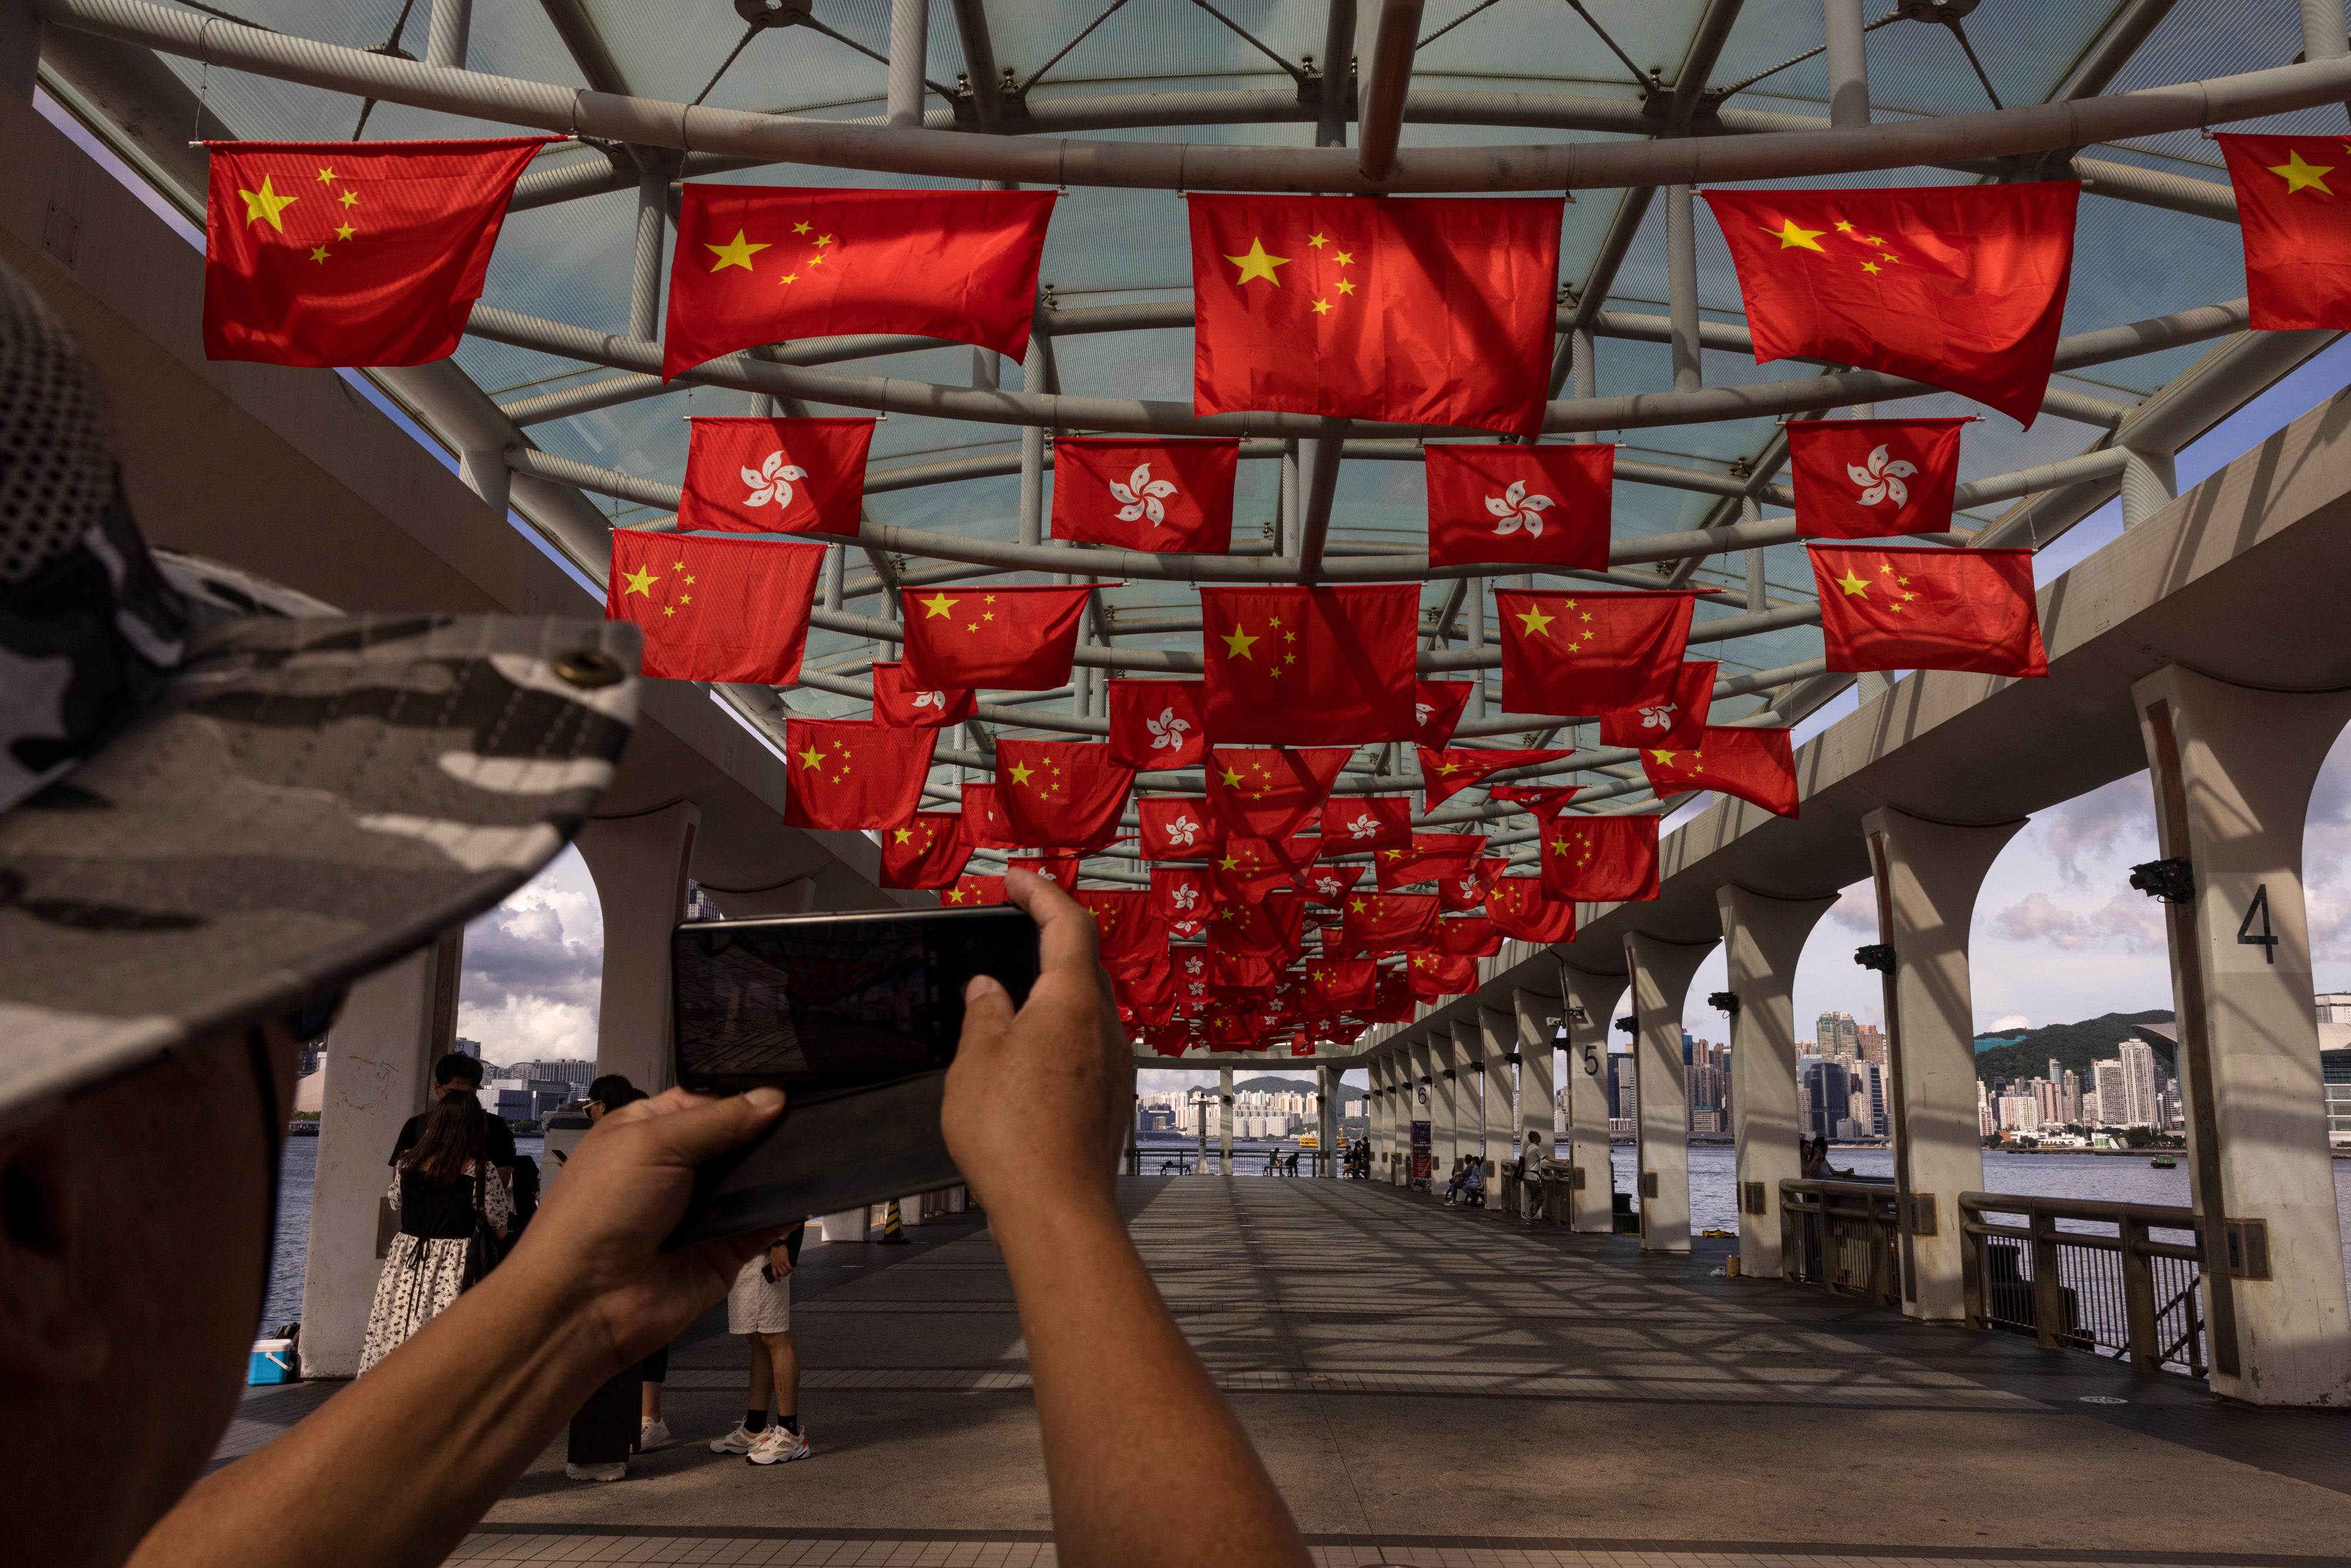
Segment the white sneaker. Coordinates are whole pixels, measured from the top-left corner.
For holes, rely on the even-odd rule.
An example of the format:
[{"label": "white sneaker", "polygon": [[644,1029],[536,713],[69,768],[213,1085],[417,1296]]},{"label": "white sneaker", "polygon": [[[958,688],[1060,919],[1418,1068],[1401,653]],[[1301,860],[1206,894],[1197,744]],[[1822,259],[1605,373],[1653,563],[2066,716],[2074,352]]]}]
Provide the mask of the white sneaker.
[{"label": "white sneaker", "polygon": [[665,1446],[672,1441],[672,1434],[665,1423],[657,1417],[642,1420],[637,1447],[640,1452],[651,1451]]},{"label": "white sneaker", "polygon": [[788,1462],[810,1456],[810,1447],[805,1433],[794,1433],[778,1421],[772,1424],[761,1434],[758,1444],[747,1457],[749,1463],[764,1466]]},{"label": "white sneaker", "polygon": [[566,1464],[566,1477],[570,1480],[608,1482],[621,1480],[626,1477],[626,1465],[622,1461],[598,1465]]},{"label": "white sneaker", "polygon": [[754,1434],[739,1423],[735,1429],[722,1437],[710,1441],[708,1447],[714,1453],[747,1455],[760,1442],[763,1434]]}]

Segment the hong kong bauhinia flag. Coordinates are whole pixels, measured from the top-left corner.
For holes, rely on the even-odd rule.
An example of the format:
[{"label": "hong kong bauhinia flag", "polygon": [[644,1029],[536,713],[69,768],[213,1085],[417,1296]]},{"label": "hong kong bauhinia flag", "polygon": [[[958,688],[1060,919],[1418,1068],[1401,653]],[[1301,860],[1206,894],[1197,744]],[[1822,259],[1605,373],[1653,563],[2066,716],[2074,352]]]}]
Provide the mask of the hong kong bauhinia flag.
[{"label": "hong kong bauhinia flag", "polygon": [[1539,430],[1548,388],[1563,204],[1561,198],[1405,198],[1367,201],[1349,196],[1192,195],[1189,201],[1196,319],[1196,411],[1203,414],[1256,410],[1477,427],[1528,435]]},{"label": "hong kong bauhinia flag", "polygon": [[916,812],[936,739],[935,731],[890,728],[864,722],[821,720],[794,716],[786,720],[788,785],[784,819],[788,826],[841,831],[891,828],[906,823]]},{"label": "hong kong bauhinia flag", "polygon": [[1225,825],[1210,810],[1203,797],[1152,797],[1137,800],[1141,853],[1145,860],[1192,860],[1204,858],[1226,835]]},{"label": "hong kong bauhinia flag", "polygon": [[2031,549],[1971,549],[1927,547],[1813,547],[1810,550],[1821,611],[1827,668],[1833,671],[1938,669],[2022,676],[2046,676],[2048,664],[2039,628]]},{"label": "hong kong bauhinia flag", "polygon": [[2215,136],[2228,164],[2241,222],[2252,329],[2267,330],[2351,328],[2351,153],[2343,136],[2292,136],[2221,134]]},{"label": "hong kong bauhinia flag", "polygon": [[1332,798],[1323,804],[1321,821],[1322,835],[1326,844],[1342,852],[1352,852],[1409,844],[1412,838],[1410,801],[1403,796],[1350,796]]},{"label": "hong kong bauhinia flag", "polygon": [[768,343],[862,333],[904,334],[967,342],[1018,357],[1025,353],[1036,304],[1037,277],[1053,192],[852,191],[688,183],[683,186],[670,281],[662,375],[664,380],[717,356]]},{"label": "hong kong bauhinia flag", "polygon": [[1366,742],[1411,739],[1419,727],[1414,706],[1419,588],[1414,584],[1341,588],[1201,588],[1207,730],[1212,743],[1253,742],[1289,746],[1355,745]]},{"label": "hong kong bauhinia flag", "polygon": [[1109,745],[1114,759],[1134,768],[1168,769],[1198,766],[1206,753],[1204,693],[1202,683],[1189,681],[1118,680],[1108,684]]},{"label": "hong kong bauhinia flag", "polygon": [[613,530],[605,614],[638,624],[644,632],[643,674],[655,677],[785,685],[799,678],[812,599],[825,552],[821,547],[772,541],[699,538],[621,528]]},{"label": "hong kong bauhinia flag", "polygon": [[972,851],[960,833],[962,819],[958,813],[917,812],[904,824],[882,831],[882,886],[899,889],[933,890],[952,887],[959,879]]},{"label": "hong kong bauhinia flag", "polygon": [[478,298],[515,182],[536,152],[555,138],[534,137],[459,141],[211,142],[202,332],[207,359],[300,366],[409,366],[444,359],[455,351]]},{"label": "hong kong bauhinia flag", "polygon": [[1323,863],[1316,866],[1306,874],[1301,891],[1314,903],[1334,910],[1343,908],[1343,899],[1359,884],[1366,869],[1364,865]]},{"label": "hong kong bauhinia flag", "polygon": [[1669,687],[1646,696],[1635,706],[1604,712],[1599,716],[1602,743],[1609,747],[1662,747],[1685,748],[1698,745],[1708,716],[1719,664],[1713,661],[1687,661],[1675,672]]},{"label": "hong kong bauhinia flag", "polygon": [[1446,444],[1426,447],[1428,549],[1430,566],[1509,563],[1598,570],[1608,566],[1614,446],[1606,444],[1483,445]]},{"label": "hong kong bauhinia flag", "polygon": [[1055,441],[1050,530],[1054,539],[1095,543],[1161,553],[1225,553],[1229,550],[1238,444],[1236,440],[1176,440],[1155,442],[1064,436]]},{"label": "hong kong bauhinia flag", "polygon": [[2062,323],[2070,274],[2078,183],[2051,182],[1879,190],[1708,190],[1704,194],[1731,250],[1759,362],[1793,356],[1879,371],[1961,393],[2032,424],[2043,401]]},{"label": "hong kong bauhinia flag", "polygon": [[1415,680],[1415,711],[1416,729],[1413,738],[1417,745],[1442,748],[1449,744],[1476,685],[1467,681]]},{"label": "hong kong bauhinia flag", "polygon": [[962,786],[961,796],[964,837],[974,848],[1009,849],[1022,847],[1011,837],[998,809],[997,785],[991,783],[967,783]]},{"label": "hong kong bauhinia flag", "polygon": [[1113,839],[1133,783],[1134,770],[1113,761],[1107,747],[1095,743],[1050,742],[1001,738],[997,745],[997,804],[1009,835],[1027,847],[1092,850]]},{"label": "hong kong bauhinia flag", "polygon": [[1694,613],[1695,594],[1677,591],[1570,592],[1496,591],[1502,662],[1502,701],[1506,710],[1522,714],[1596,715],[1637,705],[1645,698],[1671,693]]},{"label": "hong kong bauhinia flag", "polygon": [[1065,587],[944,587],[904,594],[905,664],[915,679],[946,689],[1055,690],[1068,681],[1081,616],[1092,585]]},{"label": "hong kong bauhinia flag", "polygon": [[1510,863],[1506,857],[1481,857],[1469,864],[1460,874],[1444,879],[1438,885],[1439,896],[1445,909],[1457,912],[1481,909],[1493,883],[1503,875]]},{"label": "hong kong bauhinia flag", "polygon": [[862,418],[803,418],[705,417],[693,419],[677,528],[685,531],[810,532],[853,536],[859,532],[867,455],[875,421]]},{"label": "hong kong bauhinia flag", "polygon": [[1785,426],[1799,535],[1805,538],[1858,538],[1945,531],[1950,528],[1962,431],[1970,419],[1953,418],[1789,422]]},{"label": "hong kong bauhinia flag", "polygon": [[968,689],[924,688],[908,678],[902,662],[876,662],[872,667],[875,721],[894,727],[946,727],[969,720],[976,709],[976,694]]},{"label": "hong kong bauhinia flag", "polygon": [[1710,790],[1732,796],[1782,817],[1798,816],[1798,794],[1789,733],[1786,728],[1707,727],[1699,746],[1691,749],[1645,748],[1640,761],[1655,792],[1661,799],[1686,791]]},{"label": "hong kong bauhinia flag", "polygon": [[1352,746],[1298,749],[1225,747],[1210,753],[1206,774],[1208,804],[1234,835],[1280,840],[1297,831],[1322,807],[1341,770],[1353,753]]}]

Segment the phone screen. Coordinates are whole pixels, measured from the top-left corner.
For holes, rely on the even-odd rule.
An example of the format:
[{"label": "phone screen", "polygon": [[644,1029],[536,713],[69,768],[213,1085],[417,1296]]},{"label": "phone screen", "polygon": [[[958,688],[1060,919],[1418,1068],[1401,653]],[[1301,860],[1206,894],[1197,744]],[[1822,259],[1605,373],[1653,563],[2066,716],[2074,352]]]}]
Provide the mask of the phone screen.
[{"label": "phone screen", "polygon": [[1025,1000],[1037,971],[1037,928],[1028,916],[1015,908],[691,922],[677,926],[672,937],[676,1080],[690,1090],[729,1092],[767,1083],[801,1093],[891,1082],[948,1065],[961,1033],[964,987],[974,975],[988,974],[1006,986],[1017,1004]]}]

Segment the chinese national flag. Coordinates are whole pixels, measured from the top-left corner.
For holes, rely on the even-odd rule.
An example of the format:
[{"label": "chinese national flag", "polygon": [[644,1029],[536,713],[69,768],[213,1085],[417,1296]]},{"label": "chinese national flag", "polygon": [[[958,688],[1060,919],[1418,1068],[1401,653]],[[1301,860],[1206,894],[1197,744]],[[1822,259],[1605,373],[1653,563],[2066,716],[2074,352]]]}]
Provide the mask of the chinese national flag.
[{"label": "chinese national flag", "polygon": [[1350,953],[1379,954],[1404,951],[1433,940],[1440,904],[1436,894],[1353,894],[1347,899],[1342,928],[1342,946]]},{"label": "chinese national flag", "polygon": [[1973,398],[2031,425],[2039,411],[2051,371],[2067,293],[2079,183],[2048,183],[1872,190],[1708,190],[1704,193],[1733,256],[1759,363],[1786,357],[1810,358],[1904,376]]},{"label": "chinese national flag", "polygon": [[1235,900],[1219,904],[1209,923],[1208,943],[1212,952],[1244,953],[1275,957],[1284,964],[1298,956],[1303,945],[1304,898],[1298,894],[1270,893],[1257,902]]},{"label": "chinese national flag", "polygon": [[1094,918],[1098,930],[1100,956],[1106,964],[1146,957],[1155,950],[1165,953],[1164,932],[1146,908],[1149,894],[1143,889],[1102,890],[1074,890],[1071,894]]},{"label": "chinese national flag", "polygon": [[455,351],[477,301],[515,182],[538,150],[559,138],[535,137],[461,141],[311,142],[211,142],[202,330],[206,358],[293,366],[403,367],[445,359]]},{"label": "chinese national flag", "polygon": [[2252,329],[2351,329],[2351,161],[2344,136],[2216,135],[2226,160],[2240,214]]},{"label": "chinese national flag", "polygon": [[1950,528],[1962,431],[1969,419],[1952,418],[1788,422],[1785,427],[1799,536],[1807,538],[1868,538],[1946,531]]},{"label": "chinese national flag", "polygon": [[1214,994],[1231,993],[1228,1000],[1257,999],[1270,995],[1279,981],[1279,962],[1270,955],[1222,950],[1214,946],[1214,937],[1208,954],[1208,982]]},{"label": "chinese national flag", "polygon": [[1149,892],[1153,915],[1172,928],[1187,925],[1192,929],[1178,934],[1192,935],[1210,915],[1216,902],[1206,871],[1192,867],[1155,866],[1151,869]]},{"label": "chinese national flag", "polygon": [[1360,864],[1324,864],[1315,868],[1307,879],[1305,890],[1313,902],[1333,909],[1341,908],[1343,900],[1359,883],[1365,868]]},{"label": "chinese national flag", "polygon": [[954,587],[935,589],[926,596],[904,595],[904,663],[914,679],[940,688],[990,688],[1021,691],[1051,691],[1068,683],[1081,616],[1092,585],[1067,587]]},{"label": "chinese national flag", "polygon": [[1688,747],[1698,744],[1709,713],[1719,664],[1713,661],[1687,661],[1672,673],[1670,686],[1647,695],[1635,706],[1604,712],[1599,716],[1602,744],[1611,747]]},{"label": "chinese national flag", "polygon": [[1206,757],[1202,684],[1189,681],[1116,680],[1108,684],[1109,746],[1115,759],[1134,768],[1167,769],[1197,766]]},{"label": "chinese national flag", "polygon": [[1291,885],[1297,878],[1296,869],[1277,845],[1257,838],[1228,837],[1209,863],[1211,881],[1220,903],[1236,899],[1252,903],[1261,901],[1272,889]]},{"label": "chinese national flag", "polygon": [[915,813],[937,737],[934,731],[889,728],[866,722],[810,719],[795,716],[786,720],[786,747],[789,768],[784,819],[788,826],[837,831],[892,828],[907,822]]},{"label": "chinese national flag", "polygon": [[1022,847],[1011,836],[998,810],[997,786],[993,784],[966,783],[960,791],[965,840],[975,848],[1003,850]]},{"label": "chinese national flag", "polygon": [[1798,792],[1787,728],[1707,727],[1699,747],[1687,750],[1647,748],[1642,751],[1642,765],[1658,798],[1693,790],[1710,790],[1735,797],[1784,818],[1798,816]]},{"label": "chinese national flag", "polygon": [[972,906],[987,905],[1007,903],[1006,878],[1001,875],[984,875],[964,874],[941,897],[942,906]]},{"label": "chinese national flag", "polygon": [[1477,958],[1425,948],[1410,951],[1407,971],[1414,998],[1430,1001],[1445,996],[1462,995],[1478,989],[1479,982]]},{"label": "chinese national flag", "polygon": [[1309,965],[1306,973],[1305,997],[1309,1006],[1327,1015],[1372,1006],[1376,993],[1377,971],[1374,962],[1367,959],[1355,960],[1322,959]]},{"label": "chinese national flag", "polygon": [[1088,542],[1159,553],[1226,553],[1229,552],[1238,446],[1238,440],[1176,440],[1156,442],[1064,436],[1055,440],[1050,532],[1055,540]]},{"label": "chinese national flag", "polygon": [[1402,970],[1382,973],[1373,1006],[1358,1014],[1368,1022],[1408,1022],[1415,1017],[1415,1003],[1409,975]]},{"label": "chinese national flag", "polygon": [[1478,445],[1447,444],[1426,447],[1428,551],[1431,567],[1501,563],[1603,570],[1608,567],[1614,447],[1607,444]]},{"label": "chinese national flag", "polygon": [[1543,826],[1541,852],[1542,876],[1548,895],[1558,901],[1600,903],[1646,901],[1658,896],[1657,819],[1655,815],[1582,815],[1563,810],[1549,814],[1538,811]]},{"label": "chinese national flag", "polygon": [[1378,889],[1383,892],[1417,883],[1458,877],[1465,873],[1485,851],[1487,840],[1480,834],[1415,834],[1408,846],[1384,848],[1374,855]]},{"label": "chinese national flag", "polygon": [[1575,930],[1573,901],[1550,899],[1540,877],[1499,877],[1488,894],[1485,908],[1494,928],[1507,937],[1541,945],[1571,940]]},{"label": "chinese national flag", "polygon": [[1539,431],[1548,388],[1563,205],[1562,198],[1401,198],[1189,195],[1196,319],[1196,412],[1204,414],[1258,410],[1482,428],[1523,435]]},{"label": "chinese national flag", "polygon": [[997,804],[1008,833],[1024,847],[1092,850],[1113,839],[1133,783],[1134,771],[1111,760],[1108,747],[1097,743],[1049,742],[1002,738],[997,746]]},{"label": "chinese national flag", "polygon": [[1414,710],[1419,588],[1415,584],[1334,588],[1201,588],[1207,722],[1212,742],[1353,746],[1366,742],[1411,739],[1419,727]]},{"label": "chinese national flag", "polygon": [[1814,547],[1810,549],[1820,604],[1827,667],[1832,671],[1938,669],[2022,676],[2046,676],[2048,664],[2039,629],[2031,549],[1958,549],[1929,547]]},{"label": "chinese national flag", "polygon": [[972,718],[976,706],[976,694],[969,690],[921,689],[909,681],[901,662],[877,662],[871,666],[874,695],[873,715],[875,722],[893,727],[942,728],[953,726]]},{"label": "chinese national flag", "polygon": [[1438,921],[1434,949],[1448,955],[1476,957],[1491,956],[1499,954],[1503,936],[1483,914]]},{"label": "chinese national flag", "polygon": [[959,879],[972,852],[961,835],[961,816],[956,813],[917,812],[907,823],[882,832],[882,887],[933,890],[952,887]]},{"label": "chinese national flag", "polygon": [[1476,860],[1460,875],[1446,879],[1440,883],[1439,895],[1444,908],[1449,911],[1482,909],[1493,883],[1502,876],[1509,863],[1506,857],[1489,857]]},{"label": "chinese national flag", "polygon": [[1137,801],[1142,857],[1146,860],[1186,860],[1201,858],[1226,836],[1224,827],[1208,810],[1204,798],[1153,797]]},{"label": "chinese national flag", "polygon": [[854,536],[860,531],[866,458],[875,422],[871,419],[831,418],[700,417],[690,421],[689,446],[677,521],[680,530],[818,533]]},{"label": "chinese national flag", "polygon": [[1324,803],[1322,814],[1322,835],[1326,843],[1338,851],[1364,851],[1410,843],[1412,836],[1410,801],[1404,796],[1364,796],[1331,799]]},{"label": "chinese national flag", "polygon": [[1233,834],[1243,837],[1278,839],[1291,835],[1322,806],[1335,779],[1353,753],[1352,746],[1297,749],[1225,747],[1211,753],[1206,773],[1207,803]]},{"label": "chinese national flag", "polygon": [[1418,745],[1443,748],[1448,745],[1475,685],[1472,682],[1415,680],[1415,711],[1417,728],[1413,738]]},{"label": "chinese national flag", "polygon": [[662,379],[719,356],[767,343],[864,333],[923,336],[966,342],[1020,358],[1026,351],[1037,296],[1037,277],[1053,192],[852,191],[686,183],[683,189],[670,280]]},{"label": "chinese national flag", "polygon": [[1426,803],[1429,810],[1463,789],[1473,787],[1499,771],[1552,761],[1573,755],[1572,750],[1553,749],[1521,750],[1452,749],[1438,751],[1424,747],[1418,748],[1419,764],[1426,789]]},{"label": "chinese national flag", "polygon": [[620,528],[612,532],[606,616],[639,625],[644,632],[643,674],[663,678],[789,685],[798,681],[813,597],[824,554],[822,547],[741,539],[695,538]]},{"label": "chinese national flag", "polygon": [[1595,715],[1636,705],[1641,699],[1669,690],[1687,643],[1697,596],[1678,591],[1496,591],[1503,672],[1502,700],[1506,711],[1529,714]]},{"label": "chinese national flag", "polygon": [[1007,862],[1008,869],[1023,869],[1068,891],[1074,892],[1081,874],[1081,853],[1052,855],[1042,854],[1009,857]]}]

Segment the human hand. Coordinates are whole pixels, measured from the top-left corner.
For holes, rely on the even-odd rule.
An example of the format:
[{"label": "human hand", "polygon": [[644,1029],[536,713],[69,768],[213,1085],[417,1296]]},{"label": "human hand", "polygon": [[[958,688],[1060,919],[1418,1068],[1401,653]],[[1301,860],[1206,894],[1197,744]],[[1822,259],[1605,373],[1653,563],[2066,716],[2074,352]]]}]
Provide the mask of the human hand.
[{"label": "human hand", "polygon": [[1097,962],[1097,936],[1092,916],[1059,887],[1022,869],[1008,873],[1007,894],[1040,927],[1040,976],[1026,1003],[1016,1012],[1003,985],[983,976],[967,986],[965,1019],[956,1056],[947,1073],[942,1124],[949,1153],[991,1217],[1014,1214],[1023,1202],[1092,1196],[1106,1203],[1134,1095],[1132,1049],[1120,1027],[1108,976]]},{"label": "human hand", "polygon": [[611,1343],[614,1367],[640,1358],[668,1340],[726,1291],[745,1260],[758,1255],[777,1232],[765,1230],[664,1254],[659,1249],[684,1214],[697,1165],[752,1139],[771,1126],[785,1103],[780,1090],[762,1088],[723,1099],[674,1089],[605,1114],[580,1143],[511,1257],[484,1284],[552,1291],[599,1326]]}]

